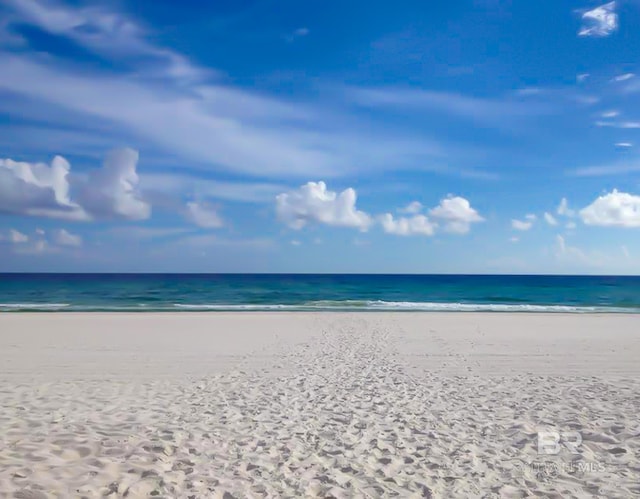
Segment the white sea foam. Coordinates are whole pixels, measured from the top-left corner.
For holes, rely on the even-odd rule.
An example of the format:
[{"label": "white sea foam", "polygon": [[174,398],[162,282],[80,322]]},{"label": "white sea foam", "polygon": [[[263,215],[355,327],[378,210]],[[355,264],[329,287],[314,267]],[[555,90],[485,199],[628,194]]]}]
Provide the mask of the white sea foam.
[{"label": "white sea foam", "polygon": [[174,308],[187,310],[236,311],[268,311],[272,310],[295,311],[322,310],[331,310],[410,311],[441,312],[519,312],[560,313],[640,313],[640,308],[555,305],[511,304],[448,303],[430,302],[410,302],[347,300],[342,301],[323,300],[308,302],[301,304],[174,304]]},{"label": "white sea foam", "polygon": [[189,310],[231,310],[235,311],[250,310],[295,310],[300,308],[302,306],[296,305],[274,304],[174,304],[174,308]]},{"label": "white sea foam", "polygon": [[0,303],[0,311],[25,310],[53,310],[65,308],[72,306],[67,303]]},{"label": "white sea foam", "polygon": [[129,312],[186,311],[350,311],[412,311],[435,312],[517,312],[540,313],[640,313],[640,307],[581,306],[559,305],[480,303],[455,303],[366,300],[320,300],[296,304],[235,304],[213,303],[204,304],[190,303],[121,305],[75,305],[67,303],[0,303],[0,312],[39,311],[43,312],[61,310],[82,312],[95,311],[118,312]]}]

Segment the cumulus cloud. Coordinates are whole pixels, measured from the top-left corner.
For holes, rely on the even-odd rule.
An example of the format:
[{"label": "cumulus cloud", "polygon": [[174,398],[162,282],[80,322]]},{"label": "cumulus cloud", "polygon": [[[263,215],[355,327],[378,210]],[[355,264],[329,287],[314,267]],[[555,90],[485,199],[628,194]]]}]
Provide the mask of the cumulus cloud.
[{"label": "cumulus cloud", "polygon": [[69,194],[70,188],[68,177],[70,169],[69,163],[62,156],[55,156],[50,165],[42,163],[17,162],[11,159],[0,159],[0,211],[17,214],[77,220],[87,219],[89,215],[76,203],[71,201]]},{"label": "cumulus cloud", "polygon": [[11,243],[11,251],[16,254],[35,255],[46,253],[54,253],[62,251],[66,248],[75,247],[80,247],[83,242],[81,237],[64,229],[56,229],[46,232],[38,227],[31,236],[19,231],[12,229],[4,233],[0,231],[0,242],[6,242]]},{"label": "cumulus cloud", "polygon": [[485,221],[475,209],[471,207],[470,203],[467,199],[457,196],[449,196],[441,201],[439,205],[430,210],[429,214],[444,223],[444,229],[448,232],[460,234],[466,234],[470,229],[471,224]]},{"label": "cumulus cloud", "polygon": [[547,223],[548,224],[552,226],[556,226],[558,223],[556,219],[551,213],[547,212],[544,213],[544,218]]},{"label": "cumulus cloud", "polygon": [[0,232],[0,241],[5,241],[14,244],[20,244],[29,242],[29,237],[25,234],[14,229],[11,229],[5,233]]},{"label": "cumulus cloud", "polygon": [[511,224],[512,228],[516,230],[523,231],[527,231],[532,228],[534,222],[530,221],[525,221],[514,219],[512,219]]},{"label": "cumulus cloud", "polygon": [[523,231],[530,230],[537,218],[536,214],[525,214],[524,220],[512,219],[511,224],[512,228],[516,230]]},{"label": "cumulus cloud", "polygon": [[583,222],[588,225],[621,227],[628,228],[640,227],[640,196],[620,192],[614,189],[611,193],[606,194],[599,197],[591,204],[580,211],[580,216]]},{"label": "cumulus cloud", "polygon": [[440,201],[439,205],[429,210],[429,216],[435,220],[432,220],[425,215],[418,213],[423,209],[423,205],[417,200],[396,211],[413,216],[396,218],[390,213],[384,214],[377,218],[386,233],[403,236],[418,235],[432,236],[441,225],[445,231],[460,234],[466,234],[470,229],[470,225],[484,220],[465,198],[450,196]]},{"label": "cumulus cloud", "polygon": [[569,208],[568,200],[566,198],[562,198],[560,203],[556,211],[558,215],[569,217],[573,217],[575,215],[575,211]]},{"label": "cumulus cloud", "polygon": [[223,221],[214,207],[205,203],[190,202],[186,204],[186,210],[185,215],[188,221],[200,227],[207,228],[219,228],[224,225]]},{"label": "cumulus cloud", "polygon": [[12,228],[9,232],[9,240],[13,243],[25,243],[29,241],[29,237],[25,234],[13,229]]},{"label": "cumulus cloud", "polygon": [[138,153],[131,149],[119,149],[109,153],[102,168],[92,170],[86,175],[71,176],[69,162],[61,156],[56,156],[49,165],[42,163],[17,162],[10,159],[0,159],[0,212],[5,212],[22,215],[73,220],[85,220],[111,218],[121,218],[133,220],[147,219],[151,213],[151,206],[139,196],[137,168]]},{"label": "cumulus cloud", "polygon": [[80,247],[82,244],[82,238],[78,235],[73,234],[68,231],[64,229],[60,229],[53,231],[52,236],[53,242],[57,245],[61,246],[74,247]]},{"label": "cumulus cloud", "polygon": [[419,235],[430,236],[434,234],[436,228],[436,224],[432,223],[425,215],[416,215],[412,217],[402,217],[395,219],[392,214],[386,213],[380,217],[380,222],[385,232],[389,234],[404,236]]},{"label": "cumulus cloud", "polygon": [[569,246],[566,242],[565,238],[561,235],[556,235],[556,257],[562,257],[568,255],[572,255],[578,257],[582,260],[585,260],[585,256],[583,252],[577,248]]},{"label": "cumulus cloud", "polygon": [[618,16],[616,12],[616,1],[612,1],[591,10],[587,11],[582,14],[582,24],[578,34],[579,36],[592,37],[605,37],[614,33],[618,28]]},{"label": "cumulus cloud", "polygon": [[422,210],[423,206],[419,201],[413,201],[404,207],[399,209],[398,210],[399,213],[408,214],[416,214],[420,212]]},{"label": "cumulus cloud", "polygon": [[366,213],[357,209],[356,205],[357,197],[356,191],[352,188],[347,188],[339,194],[329,190],[323,181],[309,182],[298,189],[283,193],[276,196],[276,213],[279,220],[294,229],[298,230],[311,223],[316,223],[333,226],[356,228],[362,231],[367,231],[372,222],[371,217]]},{"label": "cumulus cloud", "polygon": [[136,168],[139,157],[138,152],[132,149],[126,148],[112,151],[107,156],[101,169],[93,170],[89,175],[80,192],[80,199],[83,206],[94,218],[122,218],[132,220],[141,220],[149,218],[151,214],[151,205],[142,199],[138,190],[139,179]]}]

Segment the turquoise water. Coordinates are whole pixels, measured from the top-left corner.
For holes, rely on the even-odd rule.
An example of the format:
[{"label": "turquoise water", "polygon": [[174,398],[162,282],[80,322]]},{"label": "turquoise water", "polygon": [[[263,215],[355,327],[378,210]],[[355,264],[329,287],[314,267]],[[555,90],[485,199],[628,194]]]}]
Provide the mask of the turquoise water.
[{"label": "turquoise water", "polygon": [[362,310],[568,312],[581,313],[614,312],[640,313],[640,277],[592,276],[366,275],[324,275],[173,274],[0,274],[0,312],[41,311],[137,311],[300,310]]}]

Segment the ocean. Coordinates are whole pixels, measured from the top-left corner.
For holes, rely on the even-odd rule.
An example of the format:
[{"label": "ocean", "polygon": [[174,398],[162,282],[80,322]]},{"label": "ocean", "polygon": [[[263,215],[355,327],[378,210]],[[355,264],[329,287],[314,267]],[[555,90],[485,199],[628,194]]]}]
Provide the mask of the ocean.
[{"label": "ocean", "polygon": [[600,313],[605,312],[640,313],[640,277],[601,276],[428,275],[267,274],[0,274],[0,312],[113,311],[151,312],[156,311],[419,311],[437,312],[460,311]]}]

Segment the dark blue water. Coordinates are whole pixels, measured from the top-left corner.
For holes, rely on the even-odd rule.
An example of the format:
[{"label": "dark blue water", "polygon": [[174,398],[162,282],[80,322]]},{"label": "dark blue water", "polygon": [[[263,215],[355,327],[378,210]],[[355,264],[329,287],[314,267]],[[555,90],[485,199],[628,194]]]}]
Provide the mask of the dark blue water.
[{"label": "dark blue water", "polygon": [[432,311],[514,311],[587,313],[592,312],[640,312],[640,277],[592,276],[418,275],[330,275],[170,274],[0,274],[0,312],[30,311],[139,311],[272,310],[409,310]]}]

